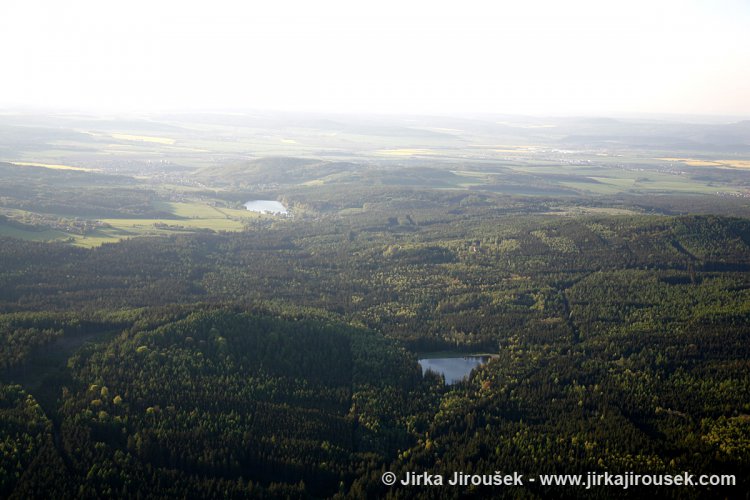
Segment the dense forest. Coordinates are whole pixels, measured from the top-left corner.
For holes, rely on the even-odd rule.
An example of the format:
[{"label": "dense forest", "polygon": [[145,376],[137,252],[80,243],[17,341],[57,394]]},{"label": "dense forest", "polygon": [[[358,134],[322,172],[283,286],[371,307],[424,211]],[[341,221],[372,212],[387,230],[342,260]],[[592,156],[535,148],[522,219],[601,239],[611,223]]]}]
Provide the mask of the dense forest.
[{"label": "dense forest", "polygon": [[563,499],[750,500],[750,0],[688,1],[302,1],[0,0],[0,436],[0,500],[342,500]]},{"label": "dense forest", "polygon": [[[549,487],[527,483],[523,488],[432,488],[382,485],[383,472],[478,473],[517,472],[527,474],[601,472],[736,474],[736,487],[662,488],[655,493],[672,498],[746,497],[750,484],[750,220],[726,216],[589,213],[572,218],[521,198],[490,198],[475,193],[383,195],[373,191],[369,209],[344,217],[308,200],[308,208],[324,215],[257,219],[239,233],[209,231],[163,237],[135,238],[91,248],[0,238],[0,448],[0,496],[12,498],[193,497],[207,498],[284,497],[456,497],[468,494],[535,498],[643,496],[645,489]],[[440,376],[420,373],[416,353],[442,350],[492,353],[492,358],[463,382],[446,386]]]}]

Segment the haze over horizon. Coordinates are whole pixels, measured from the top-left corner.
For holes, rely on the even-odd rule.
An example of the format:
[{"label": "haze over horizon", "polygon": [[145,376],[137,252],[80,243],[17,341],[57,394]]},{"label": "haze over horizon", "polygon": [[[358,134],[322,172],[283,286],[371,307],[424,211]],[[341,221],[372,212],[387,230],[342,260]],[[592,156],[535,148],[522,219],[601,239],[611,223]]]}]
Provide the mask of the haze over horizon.
[{"label": "haze over horizon", "polygon": [[358,5],[336,0],[311,4],[288,0],[268,5],[246,5],[225,0],[212,3],[166,1],[153,4],[140,0],[121,5],[82,0],[69,3],[9,0],[0,5],[0,33],[5,77],[0,84],[0,107],[66,108],[87,111],[134,111],[242,109],[337,113],[580,115],[616,116],[645,114],[750,117],[750,48],[744,32],[750,18],[750,4],[739,0],[708,2],[666,0],[655,5],[642,0],[615,5],[586,0],[561,3],[542,0],[506,5],[483,1],[461,7],[451,2],[410,2],[402,5],[390,0],[376,4]]}]

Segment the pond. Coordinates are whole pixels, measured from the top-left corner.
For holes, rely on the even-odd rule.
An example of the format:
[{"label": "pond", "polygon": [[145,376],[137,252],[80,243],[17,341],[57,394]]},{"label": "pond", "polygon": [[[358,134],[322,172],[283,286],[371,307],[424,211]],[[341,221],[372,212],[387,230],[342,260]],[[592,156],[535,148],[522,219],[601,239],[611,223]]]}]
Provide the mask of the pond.
[{"label": "pond", "polygon": [[489,355],[465,354],[461,353],[426,353],[419,355],[418,363],[421,366],[423,375],[428,371],[444,375],[446,384],[451,385],[467,378],[473,369],[487,362],[491,356]]},{"label": "pond", "polygon": [[283,204],[278,201],[272,200],[251,200],[244,204],[247,210],[265,214],[284,215],[288,215],[288,210]]}]

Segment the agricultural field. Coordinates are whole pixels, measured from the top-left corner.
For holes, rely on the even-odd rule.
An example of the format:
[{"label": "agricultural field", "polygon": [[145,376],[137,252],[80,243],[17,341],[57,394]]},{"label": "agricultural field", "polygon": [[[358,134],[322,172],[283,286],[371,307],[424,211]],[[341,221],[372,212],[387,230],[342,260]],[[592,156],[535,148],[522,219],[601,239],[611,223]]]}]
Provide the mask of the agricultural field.
[{"label": "agricultural field", "polygon": [[[339,117],[278,117],[238,114],[93,120],[84,116],[0,116],[0,399],[0,497],[90,498],[121,497],[353,498],[414,497],[414,489],[382,486],[381,473],[519,470],[527,474],[597,470],[673,474],[689,471],[735,475],[735,487],[691,490],[693,498],[740,497],[748,490],[750,255],[750,155],[744,148],[711,143],[712,129],[659,124],[671,147],[649,142],[654,125],[616,121],[479,119],[363,120],[344,123]],[[422,370],[418,361],[476,358],[464,378]],[[582,496],[580,490],[529,484],[515,492],[529,498]],[[244,207],[251,200],[286,208],[288,216],[251,212]],[[657,497],[680,498],[682,490],[654,488]]]},{"label": "agricultural field", "polygon": [[92,247],[126,238],[141,236],[166,235],[173,233],[203,231],[242,231],[248,222],[258,219],[261,215],[245,210],[230,208],[219,208],[203,202],[192,202],[163,202],[157,205],[166,216],[155,218],[99,218],[91,221],[91,226],[84,232],[77,231],[74,223],[67,227],[64,223],[55,223],[56,229],[44,229],[43,223],[36,225],[13,224],[14,217],[21,220],[30,217],[32,213],[15,210],[5,211],[10,217],[9,221],[0,221],[0,235],[37,241],[67,241],[77,246]]},{"label": "agricultural field", "polygon": [[[527,120],[446,119],[392,120],[365,118],[354,122],[314,115],[287,118],[256,113],[245,115],[170,115],[103,120],[82,116],[1,116],[0,127],[6,134],[0,138],[0,165],[5,181],[0,188],[0,213],[9,220],[0,224],[1,234],[38,241],[64,241],[87,247],[138,236],[207,231],[241,231],[259,217],[243,209],[243,202],[254,199],[284,200],[296,217],[321,217],[335,212],[344,217],[363,212],[367,203],[381,203],[388,192],[416,190],[476,193],[480,196],[509,197],[568,206],[575,212],[585,209],[665,212],[660,196],[680,195],[702,206],[741,208],[750,193],[747,167],[750,153],[705,140],[712,136],[711,125],[686,130],[678,124],[664,123],[659,125],[674,147],[649,143],[654,123],[554,119],[542,124]],[[735,124],[739,138],[744,131],[745,123]]]}]

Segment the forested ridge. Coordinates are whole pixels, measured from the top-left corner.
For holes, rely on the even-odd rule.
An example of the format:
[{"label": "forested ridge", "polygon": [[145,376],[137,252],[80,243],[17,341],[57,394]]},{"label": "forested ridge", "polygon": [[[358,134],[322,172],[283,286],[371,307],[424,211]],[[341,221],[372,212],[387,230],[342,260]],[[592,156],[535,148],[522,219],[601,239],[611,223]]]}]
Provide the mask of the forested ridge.
[{"label": "forested ridge", "polygon": [[[458,497],[466,490],[383,486],[382,472],[483,473],[584,473],[591,471],[736,474],[739,484],[733,488],[663,488],[655,493],[672,498],[746,497],[750,484],[750,222],[743,218],[711,216],[591,215],[576,217],[499,210],[466,202],[447,212],[417,208],[350,217],[295,218],[273,222],[263,219],[239,233],[211,233],[130,239],[92,249],[0,238],[0,381],[0,496],[17,498],[183,497]],[[434,350],[493,353],[492,359],[465,382],[448,387],[436,376],[422,377],[415,353]],[[468,491],[479,496],[580,497],[642,496],[645,490],[554,488],[531,485],[516,490],[481,487]]]}]

